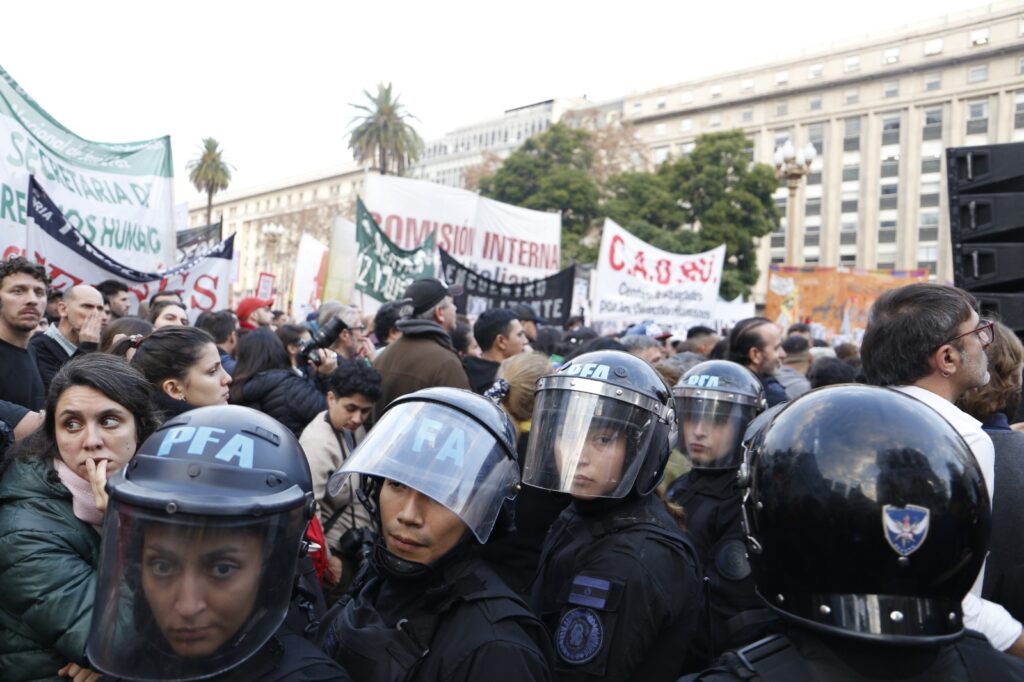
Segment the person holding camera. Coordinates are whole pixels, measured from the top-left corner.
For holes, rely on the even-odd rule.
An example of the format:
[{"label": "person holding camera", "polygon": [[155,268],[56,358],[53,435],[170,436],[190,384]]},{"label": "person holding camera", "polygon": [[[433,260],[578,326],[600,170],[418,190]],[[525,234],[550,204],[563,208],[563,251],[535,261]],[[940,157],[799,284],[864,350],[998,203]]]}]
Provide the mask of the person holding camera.
[{"label": "person holding camera", "polygon": [[336,494],[327,494],[327,481],[347,460],[365,433],[362,428],[381,392],[379,373],[361,361],[340,359],[336,369],[323,379],[327,391],[327,409],[312,419],[302,432],[299,441],[304,451],[311,470],[314,491],[330,554],[331,587],[327,596],[340,596],[351,582],[362,560],[361,552],[373,543],[374,525],[371,515],[358,496],[359,484],[358,475],[346,479]]}]

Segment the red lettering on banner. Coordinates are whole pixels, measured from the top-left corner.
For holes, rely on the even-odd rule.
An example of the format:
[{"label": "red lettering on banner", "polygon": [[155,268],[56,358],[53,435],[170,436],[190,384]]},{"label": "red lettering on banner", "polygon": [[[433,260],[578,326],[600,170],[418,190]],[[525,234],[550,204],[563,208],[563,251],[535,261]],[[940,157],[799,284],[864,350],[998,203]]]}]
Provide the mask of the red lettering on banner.
[{"label": "red lettering on banner", "polygon": [[4,252],[2,258],[5,261],[15,256],[25,256],[26,254],[25,250],[18,247],[12,245],[7,247]]},{"label": "red lettering on banner", "polygon": [[622,237],[618,235],[612,237],[609,253],[609,262],[613,270],[618,271],[622,270],[625,266],[625,260],[616,260],[617,253],[617,249],[625,249],[625,243]]},{"label": "red lettering on banner", "polygon": [[701,257],[697,259],[680,264],[680,271],[683,278],[692,282],[708,282],[712,277],[714,266],[714,258]]},{"label": "red lettering on banner", "polygon": [[[190,306],[205,311],[213,310],[217,304],[217,300],[216,289],[219,283],[219,278],[208,274],[204,274],[197,278],[194,285],[194,292],[204,295],[208,298],[209,303],[205,305],[199,301],[195,295],[191,296]],[[209,280],[209,288],[203,288],[207,283],[203,280]]]},{"label": "red lettering on banner", "polygon": [[657,283],[664,285],[670,283],[671,275],[670,269],[671,265],[667,259],[659,259],[656,266]]},{"label": "red lettering on banner", "polygon": [[635,255],[633,265],[629,272],[633,276],[642,276],[643,279],[648,280],[649,278],[645,263],[645,255],[642,250],[638,250]]},{"label": "red lettering on banner", "polygon": [[380,213],[372,212],[371,210],[370,214],[373,218],[374,222],[379,226],[383,223],[382,219],[382,215]]}]

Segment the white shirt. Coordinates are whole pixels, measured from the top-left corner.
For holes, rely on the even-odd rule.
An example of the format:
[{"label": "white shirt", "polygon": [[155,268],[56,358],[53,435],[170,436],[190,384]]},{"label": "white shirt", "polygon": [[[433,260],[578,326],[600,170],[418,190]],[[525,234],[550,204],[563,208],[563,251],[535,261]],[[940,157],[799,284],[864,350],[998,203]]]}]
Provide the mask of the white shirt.
[{"label": "white shirt", "polygon": [[[981,422],[972,417],[938,394],[917,386],[898,386],[893,388],[924,402],[949,422],[966,441],[980,468],[991,500],[994,496],[994,447],[990,437],[981,427]],[[981,598],[985,568],[983,564],[974,584],[962,604],[965,627],[984,633],[994,648],[1004,651],[1014,643],[1024,630],[1021,623],[1017,621],[1000,605]]]}]

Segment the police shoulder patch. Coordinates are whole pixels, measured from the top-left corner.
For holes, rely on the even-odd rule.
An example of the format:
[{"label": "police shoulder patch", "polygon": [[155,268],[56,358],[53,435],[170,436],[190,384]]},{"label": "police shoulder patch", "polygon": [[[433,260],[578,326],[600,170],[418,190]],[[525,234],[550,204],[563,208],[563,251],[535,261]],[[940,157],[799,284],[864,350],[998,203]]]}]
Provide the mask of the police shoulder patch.
[{"label": "police shoulder patch", "polygon": [[555,636],[556,648],[561,659],[570,664],[584,664],[594,659],[601,649],[603,643],[604,633],[603,623],[597,613],[590,608],[579,607],[570,609],[564,613],[559,623]]}]

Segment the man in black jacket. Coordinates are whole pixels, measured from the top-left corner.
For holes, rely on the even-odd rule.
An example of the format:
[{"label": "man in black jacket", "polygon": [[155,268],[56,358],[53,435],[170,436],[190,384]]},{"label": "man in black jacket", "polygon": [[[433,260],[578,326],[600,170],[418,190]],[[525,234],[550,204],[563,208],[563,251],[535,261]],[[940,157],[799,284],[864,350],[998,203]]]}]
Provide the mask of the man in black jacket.
[{"label": "man in black jacket", "polygon": [[757,375],[764,386],[769,407],[789,400],[785,389],[775,376],[786,356],[782,346],[782,335],[780,327],[769,319],[761,317],[753,317],[738,321],[730,333],[728,359],[746,367]]},{"label": "man in black jacket", "polygon": [[468,356],[462,360],[473,391],[482,395],[492,385],[502,361],[523,351],[528,343],[523,326],[514,310],[505,308],[497,308],[483,311],[473,326],[473,334],[482,351],[481,357]]},{"label": "man in black jacket", "polygon": [[361,474],[364,493],[379,523],[380,534],[364,573],[357,578],[350,599],[338,603],[325,618],[320,638],[326,651],[356,679],[365,682],[411,680],[444,682],[550,680],[550,651],[543,625],[476,553],[476,545],[487,541],[501,514],[519,479],[514,443],[515,430],[506,415],[490,401],[463,390],[436,388],[422,390],[397,400],[328,485],[329,495],[350,475]]},{"label": "man in black jacket", "polygon": [[30,342],[35,351],[37,365],[46,390],[59,369],[71,358],[97,350],[105,317],[103,296],[96,288],[86,285],[77,285],[66,290],[58,307],[60,318],[58,324],[49,326],[46,331],[33,337]]}]

